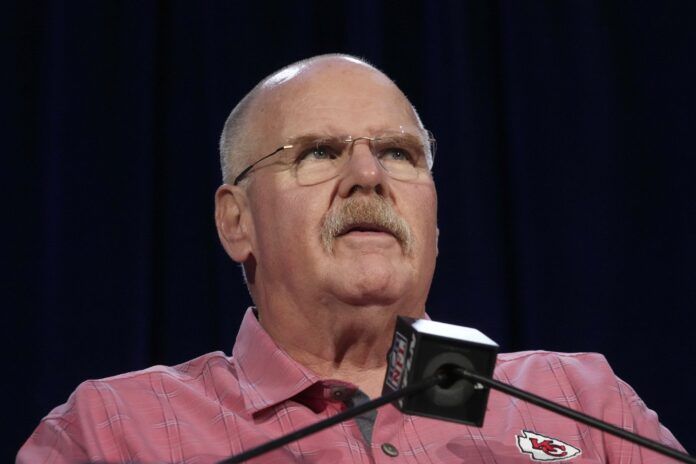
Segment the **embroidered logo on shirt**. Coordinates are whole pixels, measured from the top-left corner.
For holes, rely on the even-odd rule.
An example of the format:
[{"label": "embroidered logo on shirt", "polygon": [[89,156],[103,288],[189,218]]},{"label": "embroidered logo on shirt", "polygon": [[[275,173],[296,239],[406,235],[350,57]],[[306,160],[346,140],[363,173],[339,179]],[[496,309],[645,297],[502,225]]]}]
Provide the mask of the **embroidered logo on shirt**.
[{"label": "embroidered logo on shirt", "polygon": [[522,435],[516,436],[517,445],[521,452],[530,455],[530,459],[534,461],[562,461],[569,460],[581,454],[581,450],[559,440],[526,430],[522,430]]}]

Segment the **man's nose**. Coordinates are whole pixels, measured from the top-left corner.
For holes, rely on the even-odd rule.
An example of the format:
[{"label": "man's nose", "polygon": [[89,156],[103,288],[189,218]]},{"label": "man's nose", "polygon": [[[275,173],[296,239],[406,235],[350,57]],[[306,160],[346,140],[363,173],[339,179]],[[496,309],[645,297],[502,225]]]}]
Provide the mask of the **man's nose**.
[{"label": "man's nose", "polygon": [[339,195],[346,197],[352,194],[356,189],[368,191],[373,190],[379,194],[384,195],[389,185],[388,175],[378,159],[372,152],[371,144],[369,139],[357,139],[347,148],[351,151],[347,155],[346,163],[340,175],[339,188]]}]

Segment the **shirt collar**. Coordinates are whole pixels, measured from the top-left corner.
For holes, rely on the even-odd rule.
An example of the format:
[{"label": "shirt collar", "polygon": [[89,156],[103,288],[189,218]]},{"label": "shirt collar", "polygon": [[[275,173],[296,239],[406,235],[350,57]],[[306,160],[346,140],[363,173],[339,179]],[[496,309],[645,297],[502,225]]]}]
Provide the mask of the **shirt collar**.
[{"label": "shirt collar", "polygon": [[[354,385],[336,380],[323,380],[312,371],[296,361],[281,348],[275,342],[260,324],[255,313],[255,308],[249,307],[246,312],[240,327],[232,353],[232,362],[236,365],[240,387],[245,405],[245,412],[251,416],[260,411],[295,397],[301,402],[308,405],[315,411],[321,410],[324,401],[343,401],[354,393],[356,389]],[[430,319],[425,313],[423,318]]]},{"label": "shirt collar", "polygon": [[262,410],[291,398],[321,380],[317,375],[291,358],[286,352],[277,345],[261,326],[256,316],[253,308],[248,308],[240,327],[232,353],[233,357],[232,362],[236,365],[240,387],[245,404],[245,412],[252,415]]}]

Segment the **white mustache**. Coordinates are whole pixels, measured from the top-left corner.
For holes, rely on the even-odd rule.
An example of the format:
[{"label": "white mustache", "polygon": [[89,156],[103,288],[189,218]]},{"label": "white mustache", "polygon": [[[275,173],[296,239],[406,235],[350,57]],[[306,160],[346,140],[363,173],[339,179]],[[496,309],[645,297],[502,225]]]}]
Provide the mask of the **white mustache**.
[{"label": "white mustache", "polygon": [[321,238],[323,246],[329,253],[333,253],[333,243],[336,237],[341,235],[356,226],[363,227],[374,227],[375,229],[388,231],[398,240],[407,256],[413,251],[414,239],[410,228],[404,219],[397,214],[392,207],[384,198],[376,195],[365,198],[351,197],[330,210],[324,217],[321,232]]}]

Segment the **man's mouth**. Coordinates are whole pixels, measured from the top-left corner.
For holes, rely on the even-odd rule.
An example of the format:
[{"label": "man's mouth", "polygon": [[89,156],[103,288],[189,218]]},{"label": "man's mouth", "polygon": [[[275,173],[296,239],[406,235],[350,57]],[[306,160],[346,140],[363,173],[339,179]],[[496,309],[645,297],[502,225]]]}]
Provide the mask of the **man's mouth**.
[{"label": "man's mouth", "polygon": [[387,228],[376,224],[362,223],[356,223],[358,224],[353,224],[347,227],[340,233],[336,236],[338,237],[350,234],[356,234],[354,235],[363,234],[367,235],[372,234],[386,234],[394,236],[393,232]]}]

